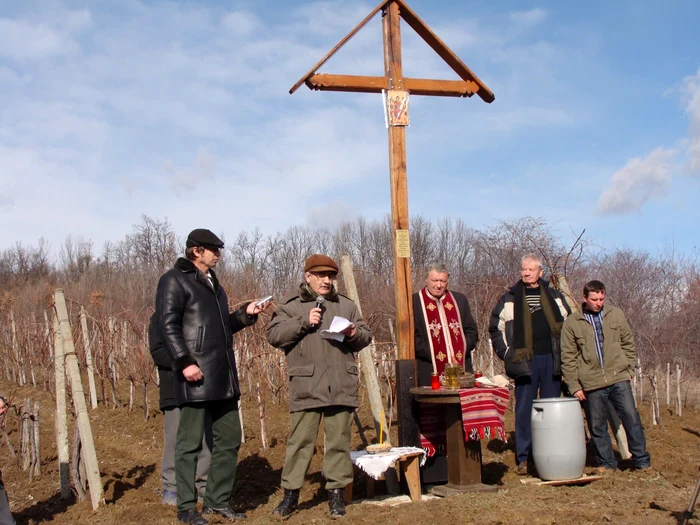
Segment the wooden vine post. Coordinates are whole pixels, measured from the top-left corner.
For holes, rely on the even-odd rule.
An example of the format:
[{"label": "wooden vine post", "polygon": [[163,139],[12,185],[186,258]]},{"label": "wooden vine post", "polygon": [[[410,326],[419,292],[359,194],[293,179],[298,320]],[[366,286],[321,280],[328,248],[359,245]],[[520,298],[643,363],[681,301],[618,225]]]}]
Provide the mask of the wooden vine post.
[{"label": "wooden vine post", "polygon": [[57,454],[59,465],[59,484],[62,499],[68,499],[71,495],[69,468],[69,449],[67,419],[65,373],[65,358],[63,340],[59,327],[58,319],[55,310],[53,316],[55,360],[54,358],[55,374],[56,402],[56,415],[55,419],[56,429]]},{"label": "wooden vine post", "polygon": [[80,315],[80,320],[84,346],[86,357],[86,367],[88,379],[90,395],[91,407],[92,409],[96,409],[98,405],[94,373],[94,369],[92,353],[90,336],[87,323],[87,316],[84,308],[81,304]]},{"label": "wooden vine post", "polygon": [[681,390],[681,369],[679,364],[676,364],[676,415],[680,417],[682,416],[682,411]]},{"label": "wooden vine post", "polygon": [[[408,392],[416,384],[412,298],[412,277],[410,259],[408,198],[406,170],[406,127],[408,123],[408,95],[470,97],[476,94],[485,102],[490,103],[496,98],[489,89],[428,27],[407,4],[405,0],[384,0],[290,89],[292,95],[303,83],[313,90],[349,92],[383,93],[385,103],[384,110],[388,126],[392,229],[394,261],[397,338],[399,357],[396,363],[397,399],[399,430],[399,445],[418,445],[418,426],[412,415],[413,396]],[[348,75],[318,74],[318,70],[381,10],[382,18],[385,75],[380,77]],[[454,70],[461,80],[440,80],[409,78],[404,77],[402,67],[401,18]]]},{"label": "wooden vine post", "polygon": [[[381,432],[385,435],[380,439],[384,442],[389,442],[389,432],[382,403],[381,394],[378,381],[373,357],[374,349],[374,341],[368,346],[359,352],[359,357],[365,380],[377,437],[379,442]],[[361,316],[361,306],[354,276],[352,261],[348,255],[341,256],[341,268],[346,290],[348,295],[356,304]]]},{"label": "wooden vine post", "polygon": [[74,406],[77,416],[77,424],[80,434],[81,447],[84,457],[93,511],[98,508],[99,503],[104,503],[104,495],[91,427],[77,359],[63,289],[55,289],[54,294],[54,306],[58,322],[65,355],[66,366],[68,367]]},{"label": "wooden vine post", "polygon": [[40,419],[39,415],[40,405],[37,400],[34,404],[33,419],[33,447],[35,451],[35,455],[31,473],[30,474],[31,478],[39,478],[41,475],[41,458],[40,435]]},{"label": "wooden vine post", "polygon": [[16,362],[18,382],[19,386],[22,386],[26,384],[26,379],[24,367],[24,363],[23,359],[20,355],[19,350],[19,346],[17,336],[16,325],[13,310],[10,310],[10,316],[12,339],[12,346],[15,357]]}]

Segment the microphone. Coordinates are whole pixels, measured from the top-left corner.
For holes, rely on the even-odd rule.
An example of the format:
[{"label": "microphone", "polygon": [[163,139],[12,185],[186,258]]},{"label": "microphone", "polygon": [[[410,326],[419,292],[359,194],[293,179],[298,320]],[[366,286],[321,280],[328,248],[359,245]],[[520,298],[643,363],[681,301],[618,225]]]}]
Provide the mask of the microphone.
[{"label": "microphone", "polygon": [[[315,307],[316,308],[321,308],[325,301],[325,299],[323,296],[319,295],[316,300]],[[313,326],[312,324],[312,328],[314,328],[316,327],[315,323]]]}]

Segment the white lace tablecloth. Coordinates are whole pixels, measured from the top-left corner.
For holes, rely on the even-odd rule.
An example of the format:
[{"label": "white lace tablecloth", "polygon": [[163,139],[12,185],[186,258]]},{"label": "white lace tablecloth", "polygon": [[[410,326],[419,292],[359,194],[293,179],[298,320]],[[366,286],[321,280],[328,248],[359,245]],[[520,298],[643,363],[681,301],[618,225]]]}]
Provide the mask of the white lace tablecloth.
[{"label": "white lace tablecloth", "polygon": [[350,452],[352,461],[356,465],[371,477],[376,480],[380,479],[386,470],[395,465],[396,462],[403,458],[417,453],[421,453],[420,465],[422,466],[426,460],[425,452],[421,448],[415,447],[395,447],[386,452],[375,454],[370,454],[363,450]]}]

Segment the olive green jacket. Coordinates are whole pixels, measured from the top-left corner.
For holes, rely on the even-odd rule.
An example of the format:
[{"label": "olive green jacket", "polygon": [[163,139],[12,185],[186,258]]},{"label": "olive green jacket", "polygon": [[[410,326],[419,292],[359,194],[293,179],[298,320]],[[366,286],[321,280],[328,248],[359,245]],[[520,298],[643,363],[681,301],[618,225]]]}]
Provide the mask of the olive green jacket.
[{"label": "olive green jacket", "polygon": [[614,306],[605,306],[603,310],[603,325],[604,343],[603,347],[604,363],[602,368],[596,352],[594,329],[581,311],[574,313],[567,318],[563,326],[561,336],[561,354],[563,378],[572,394],[579,390],[589,391],[605,387],[618,382],[629,380],[633,377],[636,360],[636,350],[630,327],[622,311]]},{"label": "olive green jacket", "polygon": [[[289,408],[290,412],[330,406],[358,407],[359,371],[355,354],[371,343],[372,333],[362,318],[354,302],[345,296],[338,294],[327,297],[322,307],[323,312],[320,326],[312,327],[309,322],[309,311],[315,307],[315,298],[300,292],[279,303],[267,328],[267,340],[271,345],[284,351],[286,355],[289,392]],[[322,338],[319,331],[328,329],[335,316],[344,317],[356,325],[356,335],[341,342]]]}]

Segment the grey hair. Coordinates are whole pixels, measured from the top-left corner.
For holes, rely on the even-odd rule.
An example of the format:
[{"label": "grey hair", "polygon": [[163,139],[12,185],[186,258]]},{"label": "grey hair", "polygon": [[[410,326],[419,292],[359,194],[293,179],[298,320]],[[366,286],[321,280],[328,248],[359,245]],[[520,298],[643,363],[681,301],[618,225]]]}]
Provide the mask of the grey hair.
[{"label": "grey hair", "polygon": [[526,261],[533,261],[539,264],[540,269],[543,269],[543,265],[541,257],[534,253],[528,253],[521,258],[521,267],[525,262]]},{"label": "grey hair", "polygon": [[425,275],[426,273],[426,278],[431,271],[434,271],[438,273],[445,273],[449,276],[449,271],[447,267],[443,262],[439,261],[432,261],[427,265]]}]

